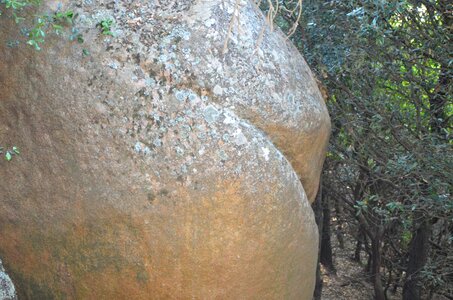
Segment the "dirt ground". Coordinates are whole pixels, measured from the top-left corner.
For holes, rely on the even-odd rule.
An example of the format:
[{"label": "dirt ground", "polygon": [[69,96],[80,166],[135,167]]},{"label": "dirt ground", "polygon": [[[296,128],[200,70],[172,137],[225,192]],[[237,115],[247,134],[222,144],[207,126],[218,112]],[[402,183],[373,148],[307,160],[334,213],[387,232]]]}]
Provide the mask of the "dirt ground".
[{"label": "dirt ground", "polygon": [[[337,270],[337,274],[329,274],[325,268],[321,268],[323,279],[322,300],[373,300],[373,287],[369,280],[369,275],[364,272],[364,267],[351,259],[354,252],[354,246],[349,241],[345,240],[345,249],[341,249],[339,246],[335,235],[332,235],[332,245],[333,249],[335,266]],[[398,290],[396,294],[388,293],[389,300],[393,300],[402,299],[401,290]]]},{"label": "dirt ground", "polygon": [[[351,240],[348,239],[348,234],[344,235],[345,243],[345,249],[340,248],[335,234],[332,234],[332,244],[334,257],[334,261],[336,269],[336,274],[331,274],[324,268],[321,269],[323,279],[322,300],[373,300],[373,286],[370,281],[369,275],[364,270],[364,266],[352,260],[352,255],[354,252],[354,246]],[[387,294],[388,300],[398,300],[402,299],[402,289],[398,288],[395,294],[389,291]],[[434,295],[432,298],[424,300],[449,300],[445,297],[440,295]],[[366,254],[362,253],[362,258],[363,260]]]}]

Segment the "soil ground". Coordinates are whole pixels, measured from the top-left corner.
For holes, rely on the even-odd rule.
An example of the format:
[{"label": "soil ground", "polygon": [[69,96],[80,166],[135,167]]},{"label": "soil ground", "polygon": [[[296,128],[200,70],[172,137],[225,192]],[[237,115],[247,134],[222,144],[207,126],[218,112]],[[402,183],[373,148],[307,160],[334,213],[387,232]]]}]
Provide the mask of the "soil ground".
[{"label": "soil ground", "polygon": [[[341,249],[335,235],[332,235],[332,245],[333,249],[335,266],[337,271],[336,274],[330,274],[325,268],[321,268],[323,279],[322,300],[373,300],[373,286],[369,280],[369,276],[364,270],[364,266],[352,260],[352,255],[354,252],[354,246],[351,242],[347,240],[347,235],[345,235],[345,248]],[[398,290],[396,294],[388,293],[389,300],[402,299],[401,290]]]}]

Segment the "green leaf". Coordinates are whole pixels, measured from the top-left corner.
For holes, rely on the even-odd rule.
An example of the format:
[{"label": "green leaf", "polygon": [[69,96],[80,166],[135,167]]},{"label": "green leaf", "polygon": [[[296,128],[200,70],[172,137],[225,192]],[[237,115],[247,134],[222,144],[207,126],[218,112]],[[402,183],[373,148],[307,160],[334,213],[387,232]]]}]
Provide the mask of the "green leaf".
[{"label": "green leaf", "polygon": [[42,50],[41,49],[37,41],[33,40],[29,40],[28,42],[27,40],[27,44],[33,46],[36,50],[40,51],[38,50]]},{"label": "green leaf", "polygon": [[78,34],[80,35],[77,35],[77,42],[80,44],[84,43],[84,39],[82,34]]},{"label": "green leaf", "polygon": [[101,29],[102,34],[107,35],[114,36],[113,31],[112,33],[111,28],[113,24],[113,20],[111,19],[106,19],[97,24]]},{"label": "green leaf", "polygon": [[15,152],[13,153],[19,154],[20,154],[20,153],[19,149],[15,146],[11,149]]},{"label": "green leaf", "polygon": [[65,18],[66,17],[68,21],[72,21],[72,20],[74,17],[74,12],[70,10],[69,12],[68,10],[65,14]]},{"label": "green leaf", "polygon": [[8,151],[7,151],[5,155],[5,159],[8,161],[11,161],[12,157],[11,153]]}]

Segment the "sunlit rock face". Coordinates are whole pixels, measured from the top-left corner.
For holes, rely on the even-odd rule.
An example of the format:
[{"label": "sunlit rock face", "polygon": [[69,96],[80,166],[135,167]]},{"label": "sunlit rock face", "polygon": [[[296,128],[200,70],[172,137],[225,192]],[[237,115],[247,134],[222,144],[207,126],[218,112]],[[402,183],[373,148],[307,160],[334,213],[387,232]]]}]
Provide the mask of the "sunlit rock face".
[{"label": "sunlit rock face", "polygon": [[0,259],[0,299],[5,300],[15,300],[17,299],[14,285],[11,279],[6,272],[2,264],[2,262]]},{"label": "sunlit rock face", "polygon": [[[11,161],[0,162],[0,255],[21,299],[310,299],[314,286],[318,236],[309,202],[315,195],[330,127],[327,111],[308,67],[296,49],[278,32],[270,32],[261,13],[247,1],[160,1],[63,1],[63,10],[67,5],[79,14],[73,32],[83,33],[84,44],[67,41],[67,37],[49,37],[40,52],[4,41],[21,40],[21,34],[7,17],[0,17],[0,142],[18,146],[22,153]],[[96,24],[105,19],[115,19],[114,37],[103,35]],[[56,2],[46,1],[45,9],[59,7]]]}]

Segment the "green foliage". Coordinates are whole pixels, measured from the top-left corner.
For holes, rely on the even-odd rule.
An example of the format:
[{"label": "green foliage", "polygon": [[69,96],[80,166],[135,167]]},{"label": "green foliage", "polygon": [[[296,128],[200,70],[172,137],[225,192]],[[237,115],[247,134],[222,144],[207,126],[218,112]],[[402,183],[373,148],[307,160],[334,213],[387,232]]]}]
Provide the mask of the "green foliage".
[{"label": "green foliage", "polygon": [[40,50],[40,44],[44,43],[44,40],[49,31],[51,31],[60,36],[63,32],[65,25],[73,25],[74,13],[70,10],[63,12],[55,12],[54,15],[37,16],[34,25],[31,29],[28,34],[29,39],[26,43],[32,46],[37,50]]},{"label": "green foliage", "polygon": [[99,27],[100,27],[102,34],[107,35],[113,36],[112,28],[113,22],[113,20],[111,19],[103,19],[105,20],[101,20],[97,25]]},{"label": "green foliage", "polygon": [[4,150],[4,148],[2,147],[0,147],[0,154],[3,155],[5,160],[7,161],[11,161],[13,158],[13,156],[21,154],[18,148],[19,147],[13,146],[12,148],[8,150]]},{"label": "green foliage", "polygon": [[34,13],[41,4],[41,0],[0,0],[0,16],[3,9],[10,10],[14,19],[16,24],[25,23],[31,24],[27,31],[28,40],[25,42],[37,50],[41,50],[41,46],[44,42],[47,35],[52,32],[58,35],[61,35],[67,25],[72,26],[75,16],[72,10],[64,11],[56,11],[54,14],[34,15],[34,17],[30,17],[30,12]]},{"label": "green foliage", "polygon": [[[444,274],[435,279],[428,276],[422,277],[429,288],[435,280],[437,291],[453,295],[453,288],[447,275],[452,272],[453,258],[445,254],[453,251],[453,244],[449,238],[453,212],[452,190],[453,182],[453,153],[452,144],[453,86],[451,37],[453,33],[452,3],[438,0],[377,0],[317,1],[304,1],[304,10],[301,25],[291,38],[329,92],[328,104],[332,119],[333,131],[323,181],[326,185],[323,190],[345,205],[350,213],[351,224],[368,230],[370,240],[381,227],[384,231],[382,256],[388,270],[395,269],[404,272],[411,239],[421,224],[427,222],[433,225],[431,238],[436,244],[426,268],[430,269],[432,274]],[[290,28],[295,19],[282,13],[274,20],[285,30]],[[283,6],[291,7],[293,1],[283,1]]]},{"label": "green foliage", "polygon": [[85,49],[82,50],[82,55],[85,56],[85,57],[90,55],[90,54],[89,50]]},{"label": "green foliage", "polygon": [[3,0],[5,1],[1,1],[0,4],[4,4],[7,9],[11,8],[11,9],[15,10],[19,10],[31,5],[38,5],[42,2],[38,0],[34,1],[26,0],[20,1],[22,0]]}]

